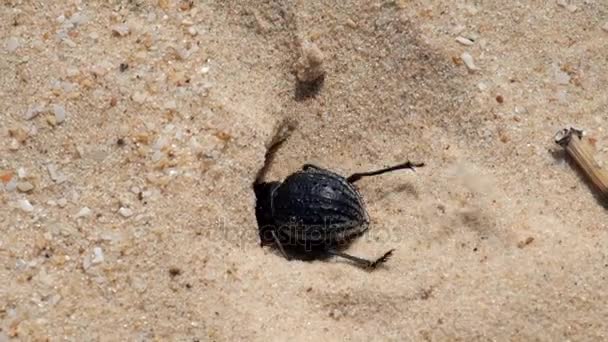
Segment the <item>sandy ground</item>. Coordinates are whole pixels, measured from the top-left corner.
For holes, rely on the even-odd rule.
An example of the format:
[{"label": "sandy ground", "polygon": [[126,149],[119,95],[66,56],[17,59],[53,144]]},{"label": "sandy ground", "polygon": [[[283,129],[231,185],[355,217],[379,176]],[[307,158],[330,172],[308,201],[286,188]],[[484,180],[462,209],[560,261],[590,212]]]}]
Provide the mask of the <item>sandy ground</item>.
[{"label": "sandy ground", "polygon": [[[530,1],[397,0],[391,1],[143,1],[48,1],[4,0],[0,6],[0,340],[177,340],[181,341],[288,340],[605,340],[608,336],[608,212],[551,139],[557,130],[575,124],[595,139],[598,160],[607,160],[608,2],[601,0]],[[278,153],[268,178],[281,179],[309,161],[344,174],[381,167],[409,159],[428,164],[416,172],[399,172],[359,182],[372,219],[370,234],[354,242],[347,252],[370,257],[396,247],[395,256],[382,268],[370,273],[339,260],[309,262],[284,260],[273,248],[259,248],[251,186],[274,130],[285,119],[298,121],[298,128]],[[300,56],[299,44],[307,39],[324,54],[325,82],[315,95],[297,92],[294,65]],[[475,68],[463,64],[464,52],[470,54]]]}]

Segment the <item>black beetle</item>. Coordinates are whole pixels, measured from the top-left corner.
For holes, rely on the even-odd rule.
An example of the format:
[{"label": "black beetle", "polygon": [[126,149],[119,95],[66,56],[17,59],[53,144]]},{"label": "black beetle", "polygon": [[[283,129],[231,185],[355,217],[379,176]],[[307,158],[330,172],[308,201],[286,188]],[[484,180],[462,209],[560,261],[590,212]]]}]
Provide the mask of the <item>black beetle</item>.
[{"label": "black beetle", "polygon": [[285,141],[284,137],[272,143],[266,154],[266,162],[259,172],[253,185],[256,198],[256,216],[258,223],[261,246],[275,244],[286,259],[290,259],[285,248],[293,252],[298,252],[305,258],[315,258],[321,256],[338,256],[351,260],[360,266],[372,269],[386,261],[391,256],[393,249],[387,252],[379,258],[373,261],[343,253],[338,248],[366,231],[369,225],[369,219],[362,198],[353,183],[364,177],[377,175],[401,169],[412,169],[424,166],[424,163],[413,163],[408,161],[398,165],[370,172],[357,173],[345,178],[331,171],[306,163],[302,169],[290,175],[282,182],[264,182],[262,179],[278,147]]}]

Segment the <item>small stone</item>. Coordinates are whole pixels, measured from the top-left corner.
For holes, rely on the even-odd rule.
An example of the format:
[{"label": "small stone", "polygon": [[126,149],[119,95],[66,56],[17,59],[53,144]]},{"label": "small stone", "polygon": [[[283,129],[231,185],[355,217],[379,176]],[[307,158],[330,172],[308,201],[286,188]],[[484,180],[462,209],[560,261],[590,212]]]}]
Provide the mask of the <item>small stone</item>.
[{"label": "small stone", "polygon": [[146,101],[147,97],[145,93],[139,92],[135,92],[132,97],[132,100],[137,103],[139,104],[143,104]]},{"label": "small stone", "polygon": [[57,200],[57,205],[62,208],[64,208],[67,204],[67,199],[65,198],[61,198]]},{"label": "small stone", "polygon": [[127,24],[120,24],[112,27],[112,31],[113,35],[122,37],[127,36],[130,32],[129,28]]},{"label": "small stone", "polygon": [[18,182],[16,186],[17,186],[17,189],[21,192],[29,192],[33,190],[34,189],[34,185],[29,182],[25,181],[27,182]]},{"label": "small stone", "polygon": [[473,60],[473,58],[468,52],[464,52],[460,57],[461,57],[461,59],[469,70],[474,71],[479,70],[479,69],[475,64]]},{"label": "small stone", "polygon": [[19,142],[16,138],[12,138],[10,141],[9,146],[9,150],[14,151],[18,150],[20,146]]},{"label": "small stone", "polygon": [[90,151],[88,157],[97,162],[102,162],[106,157],[107,159],[108,154],[109,153],[104,150],[100,149],[97,149]]},{"label": "small stone", "polygon": [[98,264],[103,262],[104,261],[104,257],[103,250],[102,251],[101,247],[96,247],[94,248],[93,249],[93,258],[91,259],[91,263],[94,264]]},{"label": "small stone", "polygon": [[53,105],[52,108],[53,112],[55,116],[55,122],[56,124],[60,124],[64,122],[66,117],[66,113],[65,108],[61,105]]},{"label": "small stone", "polygon": [[16,190],[17,186],[17,179],[14,177],[8,181],[5,185],[5,190],[9,192]]},{"label": "small stone", "polygon": [[605,30],[603,31],[608,32],[608,22],[607,22],[602,26],[602,30]]},{"label": "small stone", "polygon": [[21,199],[17,201],[17,203],[20,209],[26,212],[31,212],[35,209],[34,208],[30,202],[26,199]]},{"label": "small stone", "polygon": [[27,177],[28,175],[27,170],[25,168],[21,167],[17,169],[17,174],[20,179],[23,179]]},{"label": "small stone", "polygon": [[64,38],[63,37],[62,42],[65,44],[69,47],[73,48],[77,46],[77,44],[75,42],[68,38]]},{"label": "small stone", "polygon": [[125,207],[121,207],[118,212],[119,212],[120,215],[126,218],[131,217],[133,215],[133,211],[129,208]]},{"label": "small stone", "polygon": [[10,53],[11,53],[17,50],[20,46],[19,40],[15,37],[11,37],[7,39],[5,46],[6,50]]},{"label": "small stone", "polygon": [[324,57],[323,53],[315,43],[308,41],[303,41],[301,45],[300,57],[295,66],[296,75],[299,81],[304,82],[314,82],[324,77],[325,73],[324,66],[323,68]]},{"label": "small stone", "polygon": [[193,27],[189,27],[188,29],[188,33],[192,36],[196,36],[198,34],[197,30]]},{"label": "small stone", "polygon": [[58,170],[56,165],[52,164],[47,165],[47,169],[52,180],[58,184],[60,184],[66,181],[67,179],[65,175]]},{"label": "small stone", "polygon": [[459,43],[466,46],[470,46],[474,44],[475,43],[471,40],[467,38],[460,36],[455,39],[458,43]]},{"label": "small stone", "polygon": [[84,207],[79,210],[75,217],[78,218],[90,216],[92,212],[88,207]]}]

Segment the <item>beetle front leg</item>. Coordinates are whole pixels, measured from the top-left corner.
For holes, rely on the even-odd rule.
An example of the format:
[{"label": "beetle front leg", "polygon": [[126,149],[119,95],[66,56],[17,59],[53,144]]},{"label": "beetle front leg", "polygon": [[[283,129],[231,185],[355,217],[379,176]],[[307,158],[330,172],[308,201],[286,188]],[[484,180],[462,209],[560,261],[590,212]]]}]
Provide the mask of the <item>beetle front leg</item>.
[{"label": "beetle front leg", "polygon": [[280,241],[277,236],[275,231],[272,231],[272,235],[275,241],[275,243],[286,260],[290,261],[291,259],[285,251]]}]

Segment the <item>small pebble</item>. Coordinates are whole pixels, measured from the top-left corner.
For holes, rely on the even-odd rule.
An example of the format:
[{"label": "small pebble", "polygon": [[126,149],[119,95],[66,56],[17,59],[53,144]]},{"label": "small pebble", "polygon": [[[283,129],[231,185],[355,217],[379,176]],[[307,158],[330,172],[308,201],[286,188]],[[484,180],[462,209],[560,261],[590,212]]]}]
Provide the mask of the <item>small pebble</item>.
[{"label": "small pebble", "polygon": [[464,52],[460,57],[468,69],[472,71],[479,70],[479,69],[475,64],[473,60],[473,58],[468,52]]},{"label": "small pebble", "polygon": [[192,36],[196,36],[198,34],[197,30],[193,27],[189,27],[188,29],[188,33]]},{"label": "small pebble", "polygon": [[102,251],[101,247],[96,247],[94,248],[93,249],[93,258],[91,259],[91,263],[94,264],[98,264],[103,262],[104,261],[104,257],[103,250]]},{"label": "small pebble", "polygon": [[17,201],[17,203],[20,209],[26,212],[31,212],[35,209],[34,208],[30,202],[26,199],[21,199]]},{"label": "small pebble", "polygon": [[65,108],[61,105],[53,105],[52,108],[53,112],[55,116],[55,122],[56,124],[60,124],[64,122],[66,117],[66,113]]},{"label": "small pebble", "polygon": [[79,210],[80,211],[76,214],[76,218],[86,217],[91,215],[92,211],[87,207],[84,207]]},{"label": "small pebble", "polygon": [[130,32],[128,25],[124,24],[119,24],[121,25],[116,25],[113,27],[112,28],[112,32],[115,36],[119,36],[123,37],[129,34]]},{"label": "small pebble", "polygon": [[17,186],[17,179],[13,177],[13,178],[8,181],[5,185],[5,190],[9,192],[16,190]]},{"label": "small pebble", "polygon": [[130,217],[133,215],[133,211],[130,208],[122,207],[118,211],[120,215],[126,218]]},{"label": "small pebble", "polygon": [[27,182],[18,182],[16,186],[19,191],[22,192],[29,192],[33,190],[34,189],[34,185],[29,182],[25,181]]},{"label": "small pebble", "polygon": [[16,138],[12,138],[9,144],[9,150],[14,151],[18,150],[20,146],[19,142]]},{"label": "small pebble", "polygon": [[608,32],[608,22],[607,22],[602,26],[602,30],[605,30],[603,31]]},{"label": "small pebble", "polygon": [[20,46],[19,40],[15,37],[12,37],[8,38],[5,45],[6,49],[9,53],[11,53],[17,50]]},{"label": "small pebble", "polygon": [[64,208],[67,204],[67,199],[65,198],[61,198],[57,200],[57,205],[62,208]]},{"label": "small pebble", "polygon": [[26,178],[28,175],[27,170],[25,168],[21,167],[17,169],[17,174],[20,179]]},{"label": "small pebble", "polygon": [[66,181],[66,176],[58,170],[56,165],[52,164],[47,165],[47,169],[52,180],[58,184],[60,184]]},{"label": "small pebble", "polygon": [[461,44],[466,46],[470,46],[474,44],[475,43],[471,40],[467,38],[460,36],[456,38],[456,41]]},{"label": "small pebble", "polygon": [[145,93],[139,92],[135,92],[132,96],[132,100],[135,102],[139,104],[143,104],[146,101],[147,97]]}]

